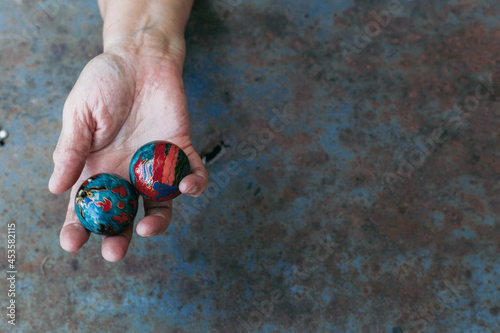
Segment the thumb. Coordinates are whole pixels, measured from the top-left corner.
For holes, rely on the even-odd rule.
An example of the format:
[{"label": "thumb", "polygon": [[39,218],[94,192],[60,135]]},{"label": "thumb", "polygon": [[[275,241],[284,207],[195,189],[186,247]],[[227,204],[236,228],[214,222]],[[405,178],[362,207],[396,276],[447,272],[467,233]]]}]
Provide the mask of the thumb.
[{"label": "thumb", "polygon": [[57,194],[63,193],[72,187],[78,179],[83,169],[92,144],[92,137],[93,129],[88,119],[92,119],[88,110],[79,110],[76,108],[72,108],[65,106],[63,113],[63,125],[57,145],[53,154],[54,168],[53,172],[49,181],[49,189],[52,193]]}]

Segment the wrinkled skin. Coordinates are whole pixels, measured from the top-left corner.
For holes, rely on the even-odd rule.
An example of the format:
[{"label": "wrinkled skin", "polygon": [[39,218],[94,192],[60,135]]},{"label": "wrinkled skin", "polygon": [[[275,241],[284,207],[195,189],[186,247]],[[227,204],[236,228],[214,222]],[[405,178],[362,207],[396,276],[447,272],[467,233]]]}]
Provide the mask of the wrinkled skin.
[{"label": "wrinkled skin", "polygon": [[[108,172],[117,174],[129,180],[129,163],[134,152],[145,143],[155,140],[163,140],[175,143],[187,154],[191,165],[191,173],[181,181],[180,188],[182,193],[197,196],[201,195],[207,187],[208,176],[199,156],[195,151],[190,140],[188,109],[182,81],[182,64],[162,53],[140,54],[131,50],[114,50],[97,56],[86,66],[66,101],[63,112],[63,127],[54,155],[54,172],[49,183],[50,190],[54,193],[62,193],[72,187],[67,214],[60,236],[61,247],[67,251],[76,251],[86,243],[90,234],[80,223],[75,214],[74,205],[74,196],[81,183],[90,176],[99,173]],[[137,225],[136,232],[142,236],[160,235],[168,228],[172,215],[172,201],[164,202],[155,202],[144,200],[145,216]],[[126,254],[133,232],[133,225],[117,236],[104,236],[102,242],[102,254],[105,259],[112,262],[121,260]]]}]

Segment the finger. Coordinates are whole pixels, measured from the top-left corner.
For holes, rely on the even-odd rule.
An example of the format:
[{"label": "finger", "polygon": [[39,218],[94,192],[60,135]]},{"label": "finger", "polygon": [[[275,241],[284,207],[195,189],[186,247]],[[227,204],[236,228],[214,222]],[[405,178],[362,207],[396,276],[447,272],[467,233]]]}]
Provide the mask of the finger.
[{"label": "finger", "polygon": [[63,125],[59,139],[53,155],[54,169],[49,182],[49,189],[52,193],[57,194],[63,193],[69,189],[75,184],[83,169],[92,144],[92,136],[93,130],[89,120],[90,116],[88,110],[80,109],[67,104],[64,109],[63,114]]},{"label": "finger", "polygon": [[88,240],[90,236],[90,231],[84,228],[78,219],[75,213],[74,198],[74,191],[72,191],[67,211],[66,218],[60,233],[60,244],[62,248],[66,251],[70,252],[74,252],[80,249]]},{"label": "finger", "polygon": [[184,194],[196,197],[198,197],[202,195],[208,186],[209,178],[207,171],[204,166],[201,159],[192,146],[190,146],[184,150],[190,162],[191,172],[188,176],[184,177],[179,186],[180,191]]},{"label": "finger", "polygon": [[157,202],[148,199],[144,199],[145,217],[141,220],[137,226],[136,230],[137,234],[143,237],[148,237],[158,235],[163,233],[168,227],[170,223],[172,216],[172,201]]},{"label": "finger", "polygon": [[121,260],[125,257],[131,241],[133,232],[133,223],[124,230],[124,231],[117,235],[109,236],[103,235],[102,240],[102,246],[101,251],[104,259],[110,262],[117,262]]}]

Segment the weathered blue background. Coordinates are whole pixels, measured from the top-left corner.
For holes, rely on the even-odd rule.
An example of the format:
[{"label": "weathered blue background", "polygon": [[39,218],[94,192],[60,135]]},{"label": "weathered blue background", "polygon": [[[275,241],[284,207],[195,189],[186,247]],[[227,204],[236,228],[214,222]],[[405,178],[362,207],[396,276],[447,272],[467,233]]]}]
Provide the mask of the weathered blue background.
[{"label": "weathered blue background", "polygon": [[[351,43],[372,19],[369,11],[387,9],[389,1],[298,1],[228,1],[234,5],[221,20],[213,5],[223,1],[197,2],[186,33],[188,49],[184,78],[191,114],[193,139],[199,152],[222,140],[226,147],[219,159],[208,166],[213,181],[206,196],[198,199],[183,197],[176,199],[175,219],[165,235],[148,239],[135,237],[125,261],[110,265],[100,257],[100,237],[95,237],[76,255],[60,250],[58,237],[69,197],[51,195],[45,187],[52,168],[51,154],[59,134],[63,102],[86,62],[101,51],[101,21],[95,1],[17,1],[0,2],[0,123],[11,135],[0,150],[0,209],[3,235],[8,221],[17,223],[18,251],[18,320],[15,330],[21,332],[415,332],[500,332],[499,191],[499,102],[493,94],[483,100],[473,99],[477,87],[486,92],[478,77],[499,72],[500,26],[497,1],[402,1],[402,14],[392,16],[389,24],[349,61],[342,55],[341,42]],[[416,169],[391,188],[383,181],[391,171],[394,175],[421,140],[428,140],[435,129],[445,129],[443,141]],[[457,102],[458,106],[468,98],[480,104],[458,126],[443,117]],[[7,284],[2,282],[0,331],[6,329]],[[7,260],[2,254],[0,276],[4,282]],[[226,172],[230,165],[238,174]],[[6,253],[6,239],[0,249]]]}]

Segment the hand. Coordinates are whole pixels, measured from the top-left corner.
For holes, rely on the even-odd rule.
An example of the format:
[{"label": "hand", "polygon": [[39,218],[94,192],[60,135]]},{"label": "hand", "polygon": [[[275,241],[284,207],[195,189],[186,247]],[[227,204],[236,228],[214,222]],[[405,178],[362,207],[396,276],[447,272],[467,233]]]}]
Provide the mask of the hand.
[{"label": "hand", "polygon": [[[149,49],[119,47],[115,46],[95,58],[86,66],[66,101],[63,112],[63,127],[54,155],[54,171],[49,183],[50,191],[56,194],[65,192],[73,186],[65,220],[60,236],[61,247],[67,251],[76,251],[86,243],[91,234],[80,223],[75,214],[74,199],[77,190],[83,181],[94,174],[106,172],[115,173],[129,180],[129,163],[134,152],[145,143],[155,140],[163,140],[175,143],[188,155],[192,172],[180,182],[180,191],[185,194],[199,197],[205,190],[208,183],[208,175],[200,158],[193,148],[189,133],[189,124],[187,104],[182,81],[182,61],[177,57]],[[162,234],[167,229],[172,215],[172,201],[164,202],[155,202],[144,199],[145,217],[137,224],[136,233],[144,237]],[[119,235],[102,237],[102,254],[105,259],[111,262],[119,261],[125,256],[133,233],[133,225]]]}]

